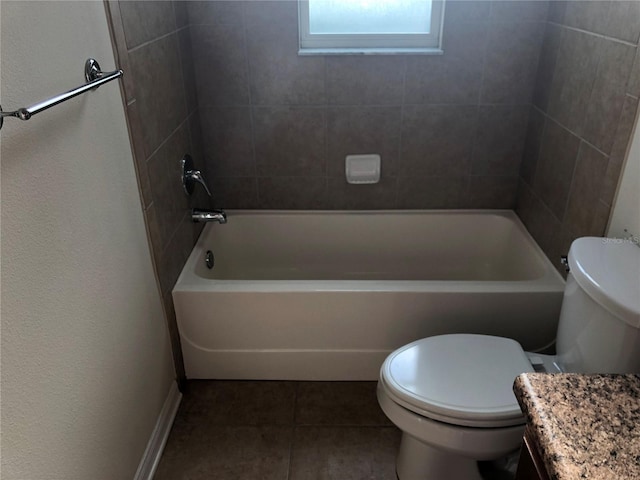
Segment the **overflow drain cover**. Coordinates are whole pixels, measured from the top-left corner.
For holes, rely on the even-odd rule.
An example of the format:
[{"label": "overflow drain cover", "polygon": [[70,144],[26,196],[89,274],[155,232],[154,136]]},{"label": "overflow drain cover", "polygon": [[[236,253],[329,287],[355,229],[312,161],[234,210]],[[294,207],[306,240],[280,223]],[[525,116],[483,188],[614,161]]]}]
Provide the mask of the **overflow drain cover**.
[{"label": "overflow drain cover", "polygon": [[205,262],[208,269],[212,269],[214,265],[214,256],[212,251],[210,250],[209,249],[206,253],[205,258]]}]

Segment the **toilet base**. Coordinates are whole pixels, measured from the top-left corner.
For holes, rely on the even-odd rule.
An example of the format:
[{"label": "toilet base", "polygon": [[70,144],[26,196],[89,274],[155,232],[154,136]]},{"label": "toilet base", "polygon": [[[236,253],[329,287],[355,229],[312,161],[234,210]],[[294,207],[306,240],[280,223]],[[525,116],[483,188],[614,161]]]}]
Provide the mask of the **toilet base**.
[{"label": "toilet base", "polygon": [[396,465],[396,472],[399,480],[440,480],[445,479],[468,480],[482,480],[475,460],[446,452],[432,447],[403,432]]}]

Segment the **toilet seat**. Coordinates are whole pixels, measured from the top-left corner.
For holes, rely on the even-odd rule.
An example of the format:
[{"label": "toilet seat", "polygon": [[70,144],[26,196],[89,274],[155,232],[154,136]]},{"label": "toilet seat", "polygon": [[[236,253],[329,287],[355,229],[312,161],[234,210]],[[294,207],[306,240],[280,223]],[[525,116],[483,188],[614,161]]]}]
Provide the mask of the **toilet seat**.
[{"label": "toilet seat", "polygon": [[421,416],[454,425],[491,428],[522,425],[525,421],[512,390],[513,380],[521,373],[534,371],[519,343],[510,339],[484,335],[454,334],[429,337],[409,344],[393,352],[385,361],[381,369],[381,385],[392,399],[401,406]]}]

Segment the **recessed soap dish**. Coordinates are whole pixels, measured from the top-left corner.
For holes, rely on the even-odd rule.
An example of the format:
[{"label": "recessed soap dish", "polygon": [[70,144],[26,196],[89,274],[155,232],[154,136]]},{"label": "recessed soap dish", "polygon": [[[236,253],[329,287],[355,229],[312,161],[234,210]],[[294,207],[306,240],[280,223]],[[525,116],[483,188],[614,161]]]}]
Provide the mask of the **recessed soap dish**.
[{"label": "recessed soap dish", "polygon": [[380,179],[381,163],[380,155],[374,154],[363,154],[359,155],[347,155],[345,163],[345,169],[347,182],[351,184],[373,184],[378,183]]}]

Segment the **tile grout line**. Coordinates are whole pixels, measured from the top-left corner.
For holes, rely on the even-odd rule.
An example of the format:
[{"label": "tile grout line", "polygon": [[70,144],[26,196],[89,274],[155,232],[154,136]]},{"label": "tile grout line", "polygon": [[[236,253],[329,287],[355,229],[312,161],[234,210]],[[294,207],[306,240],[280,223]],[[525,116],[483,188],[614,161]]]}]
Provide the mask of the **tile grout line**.
[{"label": "tile grout line", "polygon": [[183,27],[177,30],[174,29],[167,33],[161,35],[145,42],[127,50],[127,52],[129,55],[137,51],[154,43],[162,40],[170,36],[175,34],[177,36],[178,32],[187,27]]},{"label": "tile grout line", "polygon": [[[273,103],[251,104],[247,103],[243,104],[237,103],[209,103],[201,106],[201,108],[252,108],[257,109],[282,108],[301,109],[306,108],[319,110],[331,108],[335,109],[360,108],[399,108],[404,105],[418,107],[468,107],[472,106],[489,107],[523,107],[531,105],[531,102],[504,102],[506,103],[484,102],[479,101],[474,103],[470,102],[424,102],[372,103],[368,104],[356,103],[329,103],[325,104],[311,103]],[[633,96],[631,93],[625,93],[628,95]]]},{"label": "tile grout line", "polygon": [[260,194],[258,170],[258,164],[256,150],[254,108],[251,90],[253,75],[252,76],[251,62],[249,58],[248,31],[246,17],[247,4],[245,1],[242,6],[241,12],[242,32],[244,45],[245,65],[247,72],[247,86],[248,102],[250,129],[251,131],[250,137],[253,160],[253,169],[254,173],[253,177],[254,181],[253,182],[255,189],[255,199],[256,203],[255,208],[259,208],[260,204]]},{"label": "tile grout line", "polygon": [[[293,455],[299,440],[301,446],[313,449],[320,447],[323,455],[327,454],[331,455],[335,453],[333,446],[324,444],[321,438],[342,438],[344,433],[355,430],[358,437],[368,438],[372,435],[388,440],[392,438],[393,442],[384,444],[384,455],[391,455],[391,450],[385,450],[391,447],[395,451],[397,447],[396,442],[399,437],[399,432],[394,425],[385,423],[379,419],[375,419],[364,424],[358,423],[341,424],[336,422],[336,418],[332,416],[327,417],[325,412],[321,416],[328,423],[322,424],[297,425],[297,419],[296,412],[301,404],[301,394],[300,387],[303,381],[291,381],[293,395],[288,397],[293,399],[292,406],[293,410],[287,408],[287,412],[293,412],[294,425],[291,424],[291,418],[285,423],[271,421],[256,423],[236,422],[226,423],[231,418],[227,417],[220,423],[210,423],[202,434],[208,436],[220,431],[224,432],[223,437],[240,428],[246,434],[252,434],[246,430],[262,431],[266,428],[273,432],[282,432],[286,429],[291,435],[288,444],[288,463],[284,462],[287,449],[287,443],[282,445],[282,450],[274,451],[268,447],[266,451],[270,458],[274,460],[280,460],[276,479],[289,480],[299,477],[300,471],[293,471]],[[171,455],[167,452],[163,455],[164,461],[164,468],[158,478],[176,478],[167,476],[177,469],[184,473],[184,463],[176,462],[176,457]],[[237,459],[223,459],[229,468],[245,471]],[[305,456],[297,456],[298,464],[305,468],[316,464],[310,463]],[[183,451],[189,449],[191,445],[188,440],[180,445],[168,447],[175,452],[176,448]],[[331,399],[325,398],[331,408],[340,408],[340,402],[335,401],[336,397],[332,395]],[[375,397],[365,392],[360,401],[375,402]],[[192,392],[196,397],[196,405],[199,400],[207,398],[206,392]],[[203,425],[197,417],[189,419],[185,425]],[[184,409],[185,403],[182,404],[177,420],[184,416]],[[226,396],[226,401],[234,402],[235,396]],[[298,430],[305,432],[301,438],[295,436]],[[206,470],[202,478],[206,478],[207,473],[212,474],[211,470]],[[317,406],[313,401],[308,405],[312,409]],[[247,383],[260,383],[260,381],[248,381]],[[241,414],[241,418],[246,420],[245,416]],[[219,381],[213,381],[214,386]],[[263,437],[268,440],[271,436]],[[225,401],[225,397],[218,400]],[[216,455],[215,450],[211,454]],[[366,453],[363,449],[359,451]],[[238,381],[231,381],[232,384]]]},{"label": "tile grout line", "polygon": [[300,381],[295,381],[294,397],[293,408],[293,424],[291,427],[291,435],[289,445],[288,460],[286,478],[285,480],[290,480],[292,472],[291,470],[292,464],[292,457],[297,427],[296,420],[297,414],[296,416],[298,397]]},{"label": "tile grout line", "polygon": [[163,148],[169,141],[188,121],[190,115],[187,115],[184,119],[180,121],[178,125],[169,133],[167,135],[159,145],[149,154],[145,160],[147,162]]},{"label": "tile grout line", "polygon": [[328,68],[327,61],[327,57],[322,57],[323,67],[323,80],[324,104],[324,109],[322,110],[324,114],[323,124],[324,134],[324,145],[323,143],[324,154],[324,207],[328,208],[331,203],[329,184],[329,169],[330,171],[329,145],[330,141],[329,136],[329,119],[331,106],[329,100],[327,84],[327,72]]},{"label": "tile grout line", "polygon": [[[482,107],[493,106],[496,104],[483,104],[482,100],[484,96],[486,76],[488,65],[489,46],[491,41],[491,36],[494,30],[487,27],[484,40],[485,41],[482,56],[482,71],[478,89],[477,99],[475,107],[476,107],[474,128],[469,154],[469,164],[466,172],[464,184],[458,193],[458,198],[457,202],[458,208],[464,203],[468,202],[471,204],[470,200],[472,196],[471,187],[472,189],[472,174],[474,170],[475,159],[478,136],[480,116]],[[493,17],[494,9],[494,3],[490,1],[489,5],[488,18],[490,22]]]},{"label": "tile grout line", "polygon": [[606,153],[596,146],[587,140],[585,138],[568,127],[555,118],[549,113],[545,112],[534,105],[534,109],[535,108],[539,111],[548,119],[555,123],[562,128],[580,140],[580,141],[585,143],[599,153],[607,157],[611,155]]},{"label": "tile grout line", "polygon": [[601,34],[584,29],[579,28],[552,21],[548,21],[546,22],[555,25],[559,27],[585,34],[600,38],[617,43],[623,44],[628,46],[637,47],[638,45],[631,42],[613,37],[603,34]]},{"label": "tile grout line", "polygon": [[[542,149],[544,136],[548,128],[547,117],[546,113],[539,109],[534,105],[534,108],[538,110],[542,114],[543,120],[542,130],[540,133],[540,137],[535,158],[535,162],[530,177],[530,188],[533,192],[534,188],[534,184],[536,180],[536,175],[538,171],[540,160],[540,156]],[[522,178],[521,174],[519,178]]]},{"label": "tile grout line", "polygon": [[[581,141],[578,147],[578,149],[568,188],[566,201],[564,202],[562,220],[561,218],[560,222],[562,226],[561,229],[566,226],[568,230],[568,221],[567,217],[568,213],[568,209],[571,199],[571,194],[574,190],[574,184],[576,181],[576,175],[581,159],[581,154],[583,151],[583,144],[586,143]],[[607,161],[608,163],[608,157],[606,157]]]},{"label": "tile grout line", "polygon": [[394,168],[395,185],[394,190],[394,203],[393,208],[397,208],[401,203],[401,198],[400,191],[401,183],[399,179],[401,170],[404,163],[403,158],[403,144],[405,115],[406,101],[406,95],[408,71],[408,62],[405,57],[403,68],[402,96],[400,108],[400,119],[397,152],[397,156]]}]

